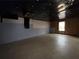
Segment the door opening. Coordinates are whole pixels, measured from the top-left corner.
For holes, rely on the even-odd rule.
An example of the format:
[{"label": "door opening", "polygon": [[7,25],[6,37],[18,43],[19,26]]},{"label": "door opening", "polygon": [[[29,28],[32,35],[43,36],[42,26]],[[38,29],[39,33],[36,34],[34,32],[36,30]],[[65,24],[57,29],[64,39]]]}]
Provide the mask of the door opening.
[{"label": "door opening", "polygon": [[65,21],[60,21],[59,24],[59,31],[65,31]]}]

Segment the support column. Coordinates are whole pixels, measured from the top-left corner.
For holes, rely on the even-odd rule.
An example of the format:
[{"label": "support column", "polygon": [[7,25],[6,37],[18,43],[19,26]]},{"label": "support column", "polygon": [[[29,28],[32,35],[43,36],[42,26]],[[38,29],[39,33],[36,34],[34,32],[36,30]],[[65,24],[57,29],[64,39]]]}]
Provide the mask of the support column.
[{"label": "support column", "polygon": [[0,22],[2,23],[3,22],[3,18],[1,16]]}]

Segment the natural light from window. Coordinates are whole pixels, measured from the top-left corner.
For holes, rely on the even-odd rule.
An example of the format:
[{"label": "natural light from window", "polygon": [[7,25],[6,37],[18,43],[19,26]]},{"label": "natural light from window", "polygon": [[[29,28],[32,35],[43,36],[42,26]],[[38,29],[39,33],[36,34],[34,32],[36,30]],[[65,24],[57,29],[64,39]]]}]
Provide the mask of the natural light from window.
[{"label": "natural light from window", "polygon": [[59,18],[60,19],[64,19],[66,16],[66,11],[63,11],[58,14]]},{"label": "natural light from window", "polygon": [[65,31],[65,21],[61,21],[60,23],[59,21],[59,31]]}]

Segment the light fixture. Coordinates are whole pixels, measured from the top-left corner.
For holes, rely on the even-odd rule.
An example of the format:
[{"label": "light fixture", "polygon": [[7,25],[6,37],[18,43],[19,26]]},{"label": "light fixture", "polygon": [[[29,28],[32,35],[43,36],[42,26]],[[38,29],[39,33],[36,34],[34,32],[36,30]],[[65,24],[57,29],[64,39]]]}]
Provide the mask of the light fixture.
[{"label": "light fixture", "polygon": [[63,3],[57,6],[59,7],[56,8],[60,8],[66,5]]},{"label": "light fixture", "polygon": [[63,3],[59,5],[58,5],[57,9],[58,7],[58,12],[60,12],[66,9],[67,6]]},{"label": "light fixture", "polygon": [[65,5],[63,8],[62,6],[62,8],[57,11],[60,12],[66,9]]}]

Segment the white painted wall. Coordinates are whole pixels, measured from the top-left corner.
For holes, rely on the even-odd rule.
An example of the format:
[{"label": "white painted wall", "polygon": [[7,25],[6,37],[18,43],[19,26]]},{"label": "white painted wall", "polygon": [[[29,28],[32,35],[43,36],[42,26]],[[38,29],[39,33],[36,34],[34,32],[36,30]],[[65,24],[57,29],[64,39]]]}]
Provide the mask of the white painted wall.
[{"label": "white painted wall", "polygon": [[32,28],[28,29],[25,29],[24,27],[24,23],[23,25],[24,21],[23,18],[19,18],[18,20],[15,20],[3,19],[3,23],[0,23],[0,44],[2,44],[9,43],[14,41],[23,40],[23,39],[32,37],[37,36],[48,33],[49,31],[49,22],[37,20],[32,20],[31,18],[31,26],[30,27]]}]

